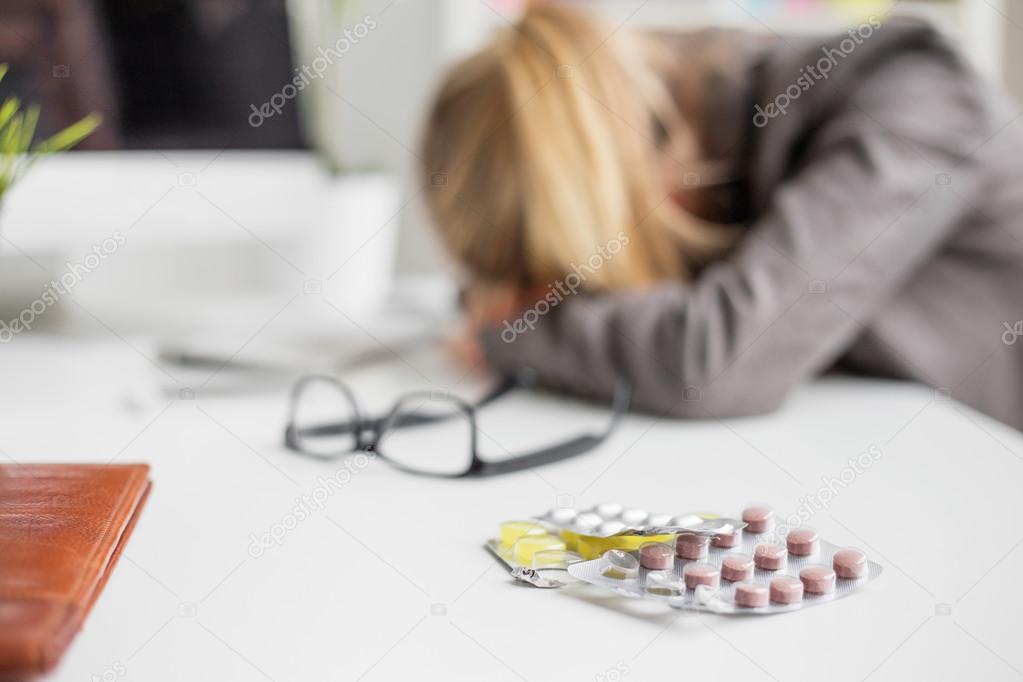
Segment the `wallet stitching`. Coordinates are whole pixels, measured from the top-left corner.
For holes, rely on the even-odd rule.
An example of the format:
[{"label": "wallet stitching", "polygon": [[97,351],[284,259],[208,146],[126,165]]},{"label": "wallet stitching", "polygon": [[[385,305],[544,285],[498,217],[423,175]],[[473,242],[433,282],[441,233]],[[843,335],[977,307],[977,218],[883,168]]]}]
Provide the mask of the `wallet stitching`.
[{"label": "wallet stitching", "polygon": [[[65,598],[64,603],[67,608],[61,611],[55,611],[50,620],[46,625],[45,630],[52,633],[57,632],[58,626],[68,622],[68,610],[76,611],[85,609],[85,604],[77,604],[74,599],[75,595],[82,596],[78,594],[85,579],[85,573],[82,573],[76,581],[71,592],[71,596]],[[140,476],[149,474],[146,469],[132,469],[127,482],[132,485],[126,485],[122,490],[121,495],[114,509],[119,513],[125,505],[125,499],[129,490],[136,487],[136,479]],[[43,642],[37,652],[37,664],[45,668],[50,642]],[[105,542],[109,536],[113,515],[106,519],[103,531],[100,537]],[[89,558],[90,565],[103,543],[96,543]]]},{"label": "wallet stitching", "polygon": [[[101,536],[102,542],[95,543],[93,547],[92,553],[89,558],[89,564],[91,565],[99,551],[101,547],[105,546],[110,534],[114,518],[119,518],[123,516],[122,512],[126,504],[126,499],[128,495],[128,490],[137,490],[137,483],[135,480],[144,473],[142,469],[131,469],[131,475],[127,482],[132,485],[127,485],[122,488],[120,497],[114,509],[116,513],[110,513],[104,523],[104,527]],[[78,594],[87,574],[83,573],[79,577],[74,586],[73,593]],[[114,547],[110,547],[110,553],[114,551]]]}]

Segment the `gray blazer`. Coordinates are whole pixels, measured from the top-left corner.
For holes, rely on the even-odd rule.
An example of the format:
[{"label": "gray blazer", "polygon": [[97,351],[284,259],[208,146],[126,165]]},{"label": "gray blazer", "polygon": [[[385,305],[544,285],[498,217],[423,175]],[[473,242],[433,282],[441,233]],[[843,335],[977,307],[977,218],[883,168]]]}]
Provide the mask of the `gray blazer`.
[{"label": "gray blazer", "polygon": [[[1023,256],[1023,121],[1009,100],[986,85],[936,31],[921,23],[898,21],[878,27],[851,49],[845,34],[823,41],[778,39],[743,62],[742,78],[718,80],[707,90],[705,116],[708,143],[730,148],[742,179],[730,201],[749,231],[730,257],[706,266],[692,283],[668,282],[643,292],[567,297],[518,335],[496,328],[482,333],[488,361],[500,372],[532,367],[544,383],[593,397],[609,398],[618,376],[632,381],[636,406],[654,412],[692,418],[751,415],[775,409],[796,385],[836,366],[865,374],[918,380],[1018,428],[1023,427],[1023,335]],[[826,78],[807,74],[824,56],[833,64]]]}]

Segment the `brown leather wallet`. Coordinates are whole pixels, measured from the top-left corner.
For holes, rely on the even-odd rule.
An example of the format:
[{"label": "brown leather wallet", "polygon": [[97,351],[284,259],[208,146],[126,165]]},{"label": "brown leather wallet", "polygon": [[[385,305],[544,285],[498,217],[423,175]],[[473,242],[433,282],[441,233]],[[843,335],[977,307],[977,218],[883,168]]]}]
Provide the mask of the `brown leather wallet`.
[{"label": "brown leather wallet", "polygon": [[148,465],[29,464],[25,465],[0,465],[0,680],[27,679],[50,671],[57,663],[104,586],[132,530],[151,486]]}]

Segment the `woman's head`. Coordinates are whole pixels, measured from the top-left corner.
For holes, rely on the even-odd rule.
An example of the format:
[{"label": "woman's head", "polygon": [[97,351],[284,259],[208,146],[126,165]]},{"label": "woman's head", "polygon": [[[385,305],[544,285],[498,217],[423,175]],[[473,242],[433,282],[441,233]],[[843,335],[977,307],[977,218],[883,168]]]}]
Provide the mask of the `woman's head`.
[{"label": "woman's head", "polygon": [[473,279],[528,288],[554,282],[586,262],[583,288],[594,291],[645,286],[661,279],[686,277],[693,264],[719,253],[726,245],[725,234],[683,212],[670,198],[674,187],[663,170],[666,157],[672,165],[695,163],[700,158],[694,135],[683,121],[653,58],[654,45],[609,27],[581,11],[561,6],[549,5],[529,10],[516,26],[503,32],[486,48],[452,68],[441,88],[427,120],[422,157],[429,205],[445,246]]}]

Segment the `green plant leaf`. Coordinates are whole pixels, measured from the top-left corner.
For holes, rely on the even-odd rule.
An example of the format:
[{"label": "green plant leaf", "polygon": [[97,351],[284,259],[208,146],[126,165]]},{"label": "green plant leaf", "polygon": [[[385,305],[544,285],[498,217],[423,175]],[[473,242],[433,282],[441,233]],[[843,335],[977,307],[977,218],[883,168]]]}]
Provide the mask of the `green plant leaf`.
[{"label": "green plant leaf", "polygon": [[[20,98],[10,96],[0,106],[0,197],[36,163],[46,156],[72,148],[95,131],[103,121],[99,114],[91,114],[33,146],[33,140],[37,131],[40,118],[40,107],[33,105],[22,111]],[[8,65],[0,62],[0,82],[8,72]]]},{"label": "green plant leaf", "polygon": [[66,150],[75,146],[97,129],[102,121],[102,117],[95,113],[87,116],[47,139],[39,143],[33,151],[34,154],[49,154]]},{"label": "green plant leaf", "polygon": [[32,165],[32,158],[28,153],[35,135],[40,115],[40,109],[38,105],[33,105],[27,110],[21,123],[21,136],[15,147],[20,150],[17,159],[13,165],[9,182],[12,184],[22,177]]},{"label": "green plant leaf", "polygon": [[22,132],[20,141],[17,146],[23,151],[29,149],[35,134],[40,116],[40,107],[37,105],[32,105],[26,111],[22,127]]},{"label": "green plant leaf", "polygon": [[23,152],[19,146],[21,130],[23,126],[24,118],[24,114],[18,113],[11,117],[7,125],[0,135],[0,149],[4,157],[15,156]]},{"label": "green plant leaf", "polygon": [[12,116],[3,130],[0,134],[0,176],[5,186],[10,186],[15,180],[15,165],[19,158],[21,153],[18,147],[23,121],[23,114],[19,113]]},{"label": "green plant leaf", "polygon": [[9,121],[19,109],[20,105],[20,100],[14,96],[6,100],[2,106],[0,106],[0,131],[2,131]]}]

